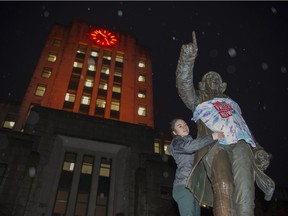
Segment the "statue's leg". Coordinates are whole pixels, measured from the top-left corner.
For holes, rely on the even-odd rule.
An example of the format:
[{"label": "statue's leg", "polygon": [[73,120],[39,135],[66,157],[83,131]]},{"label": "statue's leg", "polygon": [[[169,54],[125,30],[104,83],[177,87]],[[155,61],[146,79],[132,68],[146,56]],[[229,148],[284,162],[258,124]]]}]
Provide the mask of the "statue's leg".
[{"label": "statue's leg", "polygon": [[233,203],[233,194],[234,188],[233,181],[232,166],[229,158],[228,151],[229,148],[225,148],[219,147],[219,151],[216,151],[214,157],[213,155],[213,160],[211,170],[211,177],[214,196],[213,203],[213,210],[214,216],[236,216],[236,214]]},{"label": "statue's leg", "polygon": [[240,141],[233,149],[233,166],[235,190],[234,193],[235,197],[235,207],[238,216],[254,216],[254,211],[255,203],[254,205],[255,193],[255,178],[253,169],[252,164],[252,157],[250,147],[246,142]]}]

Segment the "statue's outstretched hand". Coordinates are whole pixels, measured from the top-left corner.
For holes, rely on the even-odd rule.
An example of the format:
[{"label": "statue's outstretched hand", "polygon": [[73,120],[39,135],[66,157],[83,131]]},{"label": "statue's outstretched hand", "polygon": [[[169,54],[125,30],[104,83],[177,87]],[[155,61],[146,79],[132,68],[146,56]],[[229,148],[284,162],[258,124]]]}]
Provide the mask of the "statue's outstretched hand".
[{"label": "statue's outstretched hand", "polygon": [[263,171],[266,170],[270,163],[270,157],[268,153],[263,149],[262,149],[260,150],[259,150],[254,153],[256,161],[256,165]]},{"label": "statue's outstretched hand", "polygon": [[197,42],[196,38],[196,34],[194,30],[192,33],[192,42],[187,44],[182,45],[181,49],[180,58],[185,61],[194,61],[196,58],[198,50]]}]

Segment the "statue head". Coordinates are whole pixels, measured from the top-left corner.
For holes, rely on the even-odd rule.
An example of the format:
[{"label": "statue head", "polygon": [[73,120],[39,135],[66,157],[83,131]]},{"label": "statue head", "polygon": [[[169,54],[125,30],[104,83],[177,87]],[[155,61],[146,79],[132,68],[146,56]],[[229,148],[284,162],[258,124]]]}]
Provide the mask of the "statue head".
[{"label": "statue head", "polygon": [[201,83],[200,81],[199,84],[199,89],[200,91],[204,91],[208,93],[219,94],[223,94],[226,89],[227,85],[227,83],[223,82],[221,77],[218,73],[214,71],[210,71],[203,75]]}]

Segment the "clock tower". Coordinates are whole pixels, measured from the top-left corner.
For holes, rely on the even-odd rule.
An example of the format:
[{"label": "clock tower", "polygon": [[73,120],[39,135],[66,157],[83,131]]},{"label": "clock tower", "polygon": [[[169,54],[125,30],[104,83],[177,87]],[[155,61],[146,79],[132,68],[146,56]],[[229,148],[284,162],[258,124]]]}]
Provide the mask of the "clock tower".
[{"label": "clock tower", "polygon": [[25,95],[20,110],[19,117],[12,129],[20,130],[24,127],[27,115],[31,107],[35,104],[50,108],[92,116],[154,127],[153,106],[152,73],[152,68],[150,55],[147,49],[137,43],[133,36],[119,32],[114,32],[106,28],[93,28],[87,23],[75,21],[71,26],[67,26],[55,25],[48,37]]},{"label": "clock tower", "polygon": [[106,29],[94,29],[90,31],[89,34],[91,41],[92,41],[96,44],[100,46],[108,47],[112,47],[116,45],[117,45],[118,41],[118,37],[113,33],[110,31]]}]

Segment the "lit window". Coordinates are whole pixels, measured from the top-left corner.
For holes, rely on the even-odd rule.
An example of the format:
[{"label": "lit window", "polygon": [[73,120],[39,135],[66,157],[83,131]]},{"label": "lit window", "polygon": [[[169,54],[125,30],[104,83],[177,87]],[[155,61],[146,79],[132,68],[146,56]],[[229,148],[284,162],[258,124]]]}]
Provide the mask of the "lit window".
[{"label": "lit window", "polygon": [[106,101],[102,99],[97,99],[96,103],[97,107],[105,108],[106,104]]},{"label": "lit window", "polygon": [[42,71],[42,72],[41,76],[45,78],[49,78],[50,77],[52,72],[52,68],[47,68],[45,67]]},{"label": "lit window", "polygon": [[59,182],[58,187],[55,203],[53,210],[53,214],[51,215],[65,215],[69,197],[69,191],[70,191],[73,180],[73,172],[75,167],[76,157],[77,155],[74,153],[70,153],[66,152],[63,164],[62,171]]},{"label": "lit window", "polygon": [[70,172],[73,172],[75,167],[76,157],[76,155],[72,153],[66,153],[65,158],[63,165],[62,171],[63,170]]},{"label": "lit window", "polygon": [[88,66],[88,70],[92,71],[96,71],[96,69],[95,65],[92,65],[92,64]]},{"label": "lit window", "polygon": [[50,53],[48,56],[48,61],[53,62],[55,62],[57,57],[56,54],[54,54]]},{"label": "lit window", "polygon": [[111,110],[118,111],[120,110],[120,103],[118,102],[113,102],[112,100],[111,105]]},{"label": "lit window", "polygon": [[145,63],[142,61],[141,61],[138,63],[138,67],[143,68],[145,68]]},{"label": "lit window", "polygon": [[38,85],[35,92],[35,95],[40,96],[44,96],[46,90],[46,86],[42,85]]},{"label": "lit window", "polygon": [[99,51],[97,50],[92,50],[91,52],[91,56],[96,57],[100,56],[99,55]]},{"label": "lit window", "polygon": [[101,216],[108,215],[107,212],[109,205],[109,200],[110,184],[111,180],[110,179],[111,166],[112,162],[111,159],[101,158],[100,168],[98,184],[96,198],[95,214],[92,215],[99,215]]},{"label": "lit window", "polygon": [[145,82],[146,80],[146,79],[145,75],[139,75],[138,80],[140,82]]},{"label": "lit window", "polygon": [[94,81],[94,79],[92,78],[86,78],[84,86],[85,85],[87,87],[93,87]]},{"label": "lit window", "polygon": [[75,94],[67,93],[66,93],[65,97],[65,101],[74,102],[75,102]]},{"label": "lit window", "polygon": [[82,68],[83,67],[83,63],[79,62],[74,62],[73,67],[80,68]]},{"label": "lit window", "polygon": [[103,65],[101,71],[101,73],[103,73],[108,75],[110,72],[109,66],[107,65]]},{"label": "lit window", "polygon": [[170,145],[170,141],[166,141],[168,140],[164,141],[164,154],[166,155],[170,155],[169,151],[168,150],[168,146]]},{"label": "lit window", "polygon": [[100,176],[109,177],[110,177],[110,170],[111,166],[108,162],[107,164],[108,161],[105,162],[104,159],[101,163],[100,168]]},{"label": "lit window", "polygon": [[4,121],[3,128],[5,128],[12,129],[15,124],[15,121]]},{"label": "lit window", "polygon": [[146,107],[141,105],[138,107],[138,115],[142,116],[146,116]]},{"label": "lit window", "polygon": [[115,61],[118,62],[124,63],[123,62],[123,55],[117,54],[116,57]]},{"label": "lit window", "polygon": [[113,92],[121,93],[121,86],[117,85],[114,84],[114,85],[112,89]]},{"label": "lit window", "polygon": [[139,89],[138,93],[138,97],[141,98],[146,98],[146,90],[144,89]]},{"label": "lit window", "polygon": [[94,159],[92,156],[89,156],[85,155],[83,159],[82,167],[81,172],[82,173],[88,174],[92,174]]},{"label": "lit window", "polygon": [[81,100],[81,104],[89,105],[90,103],[91,97],[87,96],[82,96]]},{"label": "lit window", "polygon": [[107,90],[108,85],[106,81],[100,81],[99,85],[99,89]]},{"label": "lit window", "polygon": [[159,139],[155,139],[154,142],[154,153],[155,153],[159,154],[160,152],[160,143]]}]

